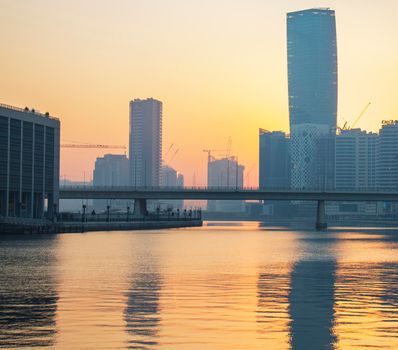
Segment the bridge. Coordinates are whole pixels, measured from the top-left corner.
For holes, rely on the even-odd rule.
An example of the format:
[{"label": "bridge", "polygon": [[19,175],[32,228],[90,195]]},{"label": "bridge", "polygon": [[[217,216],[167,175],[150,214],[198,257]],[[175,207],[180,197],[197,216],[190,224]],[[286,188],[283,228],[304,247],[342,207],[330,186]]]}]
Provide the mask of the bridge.
[{"label": "bridge", "polygon": [[384,189],[383,191],[366,189],[362,191],[345,190],[343,191],[332,190],[328,191],[314,190],[267,189],[249,188],[227,188],[223,187],[219,188],[213,187],[208,188],[146,187],[116,187],[80,186],[76,187],[66,186],[60,188],[60,199],[117,199],[134,200],[134,215],[145,215],[147,212],[146,201],[163,199],[172,200],[272,200],[295,201],[317,201],[317,208],[316,229],[322,229],[327,227],[325,215],[325,201],[371,201],[398,202],[398,193],[396,189],[389,191]]}]

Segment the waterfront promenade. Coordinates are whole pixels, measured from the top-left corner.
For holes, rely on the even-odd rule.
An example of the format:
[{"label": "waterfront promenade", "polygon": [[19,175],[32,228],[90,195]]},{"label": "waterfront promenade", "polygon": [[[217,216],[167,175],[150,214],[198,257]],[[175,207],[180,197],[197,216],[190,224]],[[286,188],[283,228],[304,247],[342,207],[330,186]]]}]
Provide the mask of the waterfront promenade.
[{"label": "waterfront promenade", "polygon": [[0,219],[0,234],[32,234],[43,233],[48,234],[53,233],[76,232],[101,231],[140,230],[163,229],[172,228],[195,227],[202,226],[202,218],[201,211],[197,210],[186,210],[181,213],[179,212],[168,211],[160,213],[150,213],[140,216],[135,216],[130,213],[102,213],[98,214],[74,213],[61,213],[57,215],[57,220],[53,221],[47,220],[12,218]]}]

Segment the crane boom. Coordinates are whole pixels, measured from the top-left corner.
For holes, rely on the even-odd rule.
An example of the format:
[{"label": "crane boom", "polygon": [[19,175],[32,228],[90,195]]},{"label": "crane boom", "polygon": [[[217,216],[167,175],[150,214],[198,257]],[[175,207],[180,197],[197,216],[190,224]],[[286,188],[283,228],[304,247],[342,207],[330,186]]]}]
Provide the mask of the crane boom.
[{"label": "crane boom", "polygon": [[174,144],[172,142],[164,156],[164,162],[166,162],[167,157],[172,148],[173,148]]},{"label": "crane boom", "polygon": [[351,127],[352,130],[356,125],[367,110],[371,104],[371,102],[369,102],[364,108],[354,122]]},{"label": "crane boom", "polygon": [[173,154],[170,159],[168,163],[170,164],[179,151],[179,147]]},{"label": "crane boom", "polygon": [[231,151],[232,142],[232,138],[230,135],[227,142],[226,154],[226,158],[229,158]]}]

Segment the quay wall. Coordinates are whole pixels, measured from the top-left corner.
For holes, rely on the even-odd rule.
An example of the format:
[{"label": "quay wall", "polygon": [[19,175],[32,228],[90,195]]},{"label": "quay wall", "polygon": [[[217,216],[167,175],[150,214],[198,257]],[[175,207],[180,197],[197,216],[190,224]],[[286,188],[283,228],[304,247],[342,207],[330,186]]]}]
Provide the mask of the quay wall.
[{"label": "quay wall", "polygon": [[0,223],[0,234],[41,234],[68,233],[98,231],[111,231],[134,230],[150,230],[174,228],[195,227],[200,227],[204,223],[199,219],[197,220],[184,220],[146,221],[122,222],[68,222],[28,224],[30,225],[14,223]]}]

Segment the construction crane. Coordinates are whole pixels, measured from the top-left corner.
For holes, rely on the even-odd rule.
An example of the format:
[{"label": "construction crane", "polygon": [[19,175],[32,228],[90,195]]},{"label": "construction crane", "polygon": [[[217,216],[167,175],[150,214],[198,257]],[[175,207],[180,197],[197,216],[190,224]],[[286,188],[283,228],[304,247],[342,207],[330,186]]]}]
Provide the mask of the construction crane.
[{"label": "construction crane", "polygon": [[179,147],[173,154],[168,162],[169,166],[170,165],[172,161],[179,151]]},{"label": "construction crane", "polygon": [[223,150],[207,149],[203,149],[202,151],[207,153],[208,155],[208,163],[210,163],[212,158],[211,153],[212,152],[224,152],[227,150]]},{"label": "construction crane", "polygon": [[351,127],[351,129],[354,128],[364,114],[367,110],[371,104],[371,102],[369,102],[364,108],[354,122]]},{"label": "construction crane", "polygon": [[367,110],[371,104],[371,102],[368,102],[361,112],[355,120],[351,126],[346,125],[348,124],[347,120],[344,124],[343,127],[339,127],[338,130],[341,131],[351,130],[351,129],[355,128],[355,127]]},{"label": "construction crane", "polygon": [[114,145],[96,144],[61,144],[61,148],[73,148],[92,149],[121,149],[126,150],[127,148],[126,146],[120,145]]},{"label": "construction crane", "polygon": [[212,158],[211,153],[214,152],[225,152],[223,156],[226,158],[230,158],[231,148],[232,142],[232,138],[230,135],[227,140],[226,149],[222,150],[208,149],[204,149],[201,151],[208,153],[208,163],[210,163]]},{"label": "construction crane", "polygon": [[226,158],[229,158],[231,151],[232,142],[232,138],[230,135],[227,141],[226,156]]},{"label": "construction crane", "polygon": [[169,147],[167,151],[164,156],[163,160],[166,164],[167,157],[174,145],[173,142]]},{"label": "construction crane", "polygon": [[250,186],[250,175],[255,166],[255,164],[252,164],[252,165],[247,173],[245,177],[244,182],[245,184],[247,181],[249,188]]}]

